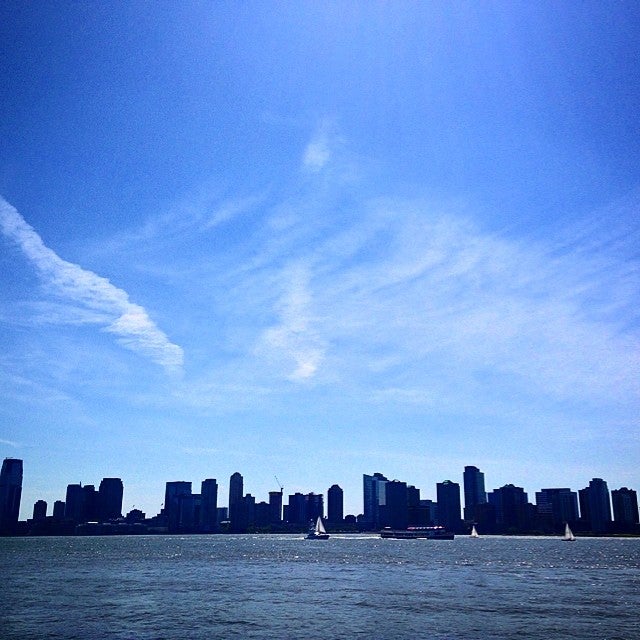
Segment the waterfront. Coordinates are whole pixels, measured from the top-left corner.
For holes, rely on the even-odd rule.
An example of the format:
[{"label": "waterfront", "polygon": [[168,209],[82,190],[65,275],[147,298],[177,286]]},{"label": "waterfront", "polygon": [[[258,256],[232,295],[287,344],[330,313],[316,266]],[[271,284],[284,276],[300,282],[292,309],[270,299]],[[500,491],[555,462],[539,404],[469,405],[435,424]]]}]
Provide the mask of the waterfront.
[{"label": "waterfront", "polygon": [[474,639],[571,638],[583,640],[629,640],[638,634],[637,612],[640,607],[640,539],[599,538],[566,543],[554,538],[458,537],[453,541],[383,540],[373,536],[337,535],[325,542],[306,542],[301,535],[229,536],[57,537],[0,539],[0,570],[3,580],[0,624],[3,640],[111,638],[121,640],[247,638],[433,638],[440,640]]}]

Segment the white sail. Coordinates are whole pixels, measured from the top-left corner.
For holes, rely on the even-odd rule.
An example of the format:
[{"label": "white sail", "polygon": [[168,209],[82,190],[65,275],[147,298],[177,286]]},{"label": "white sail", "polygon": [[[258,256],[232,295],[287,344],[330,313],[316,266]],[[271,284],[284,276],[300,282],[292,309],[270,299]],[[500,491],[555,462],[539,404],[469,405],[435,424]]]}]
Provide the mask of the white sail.
[{"label": "white sail", "polygon": [[563,540],[568,541],[574,541],[575,537],[570,528],[568,524],[566,524],[565,527],[565,532],[563,538]]},{"label": "white sail", "polygon": [[470,535],[470,537],[474,538],[478,538],[479,536],[479,535],[476,529],[475,525],[473,525],[472,528]]},{"label": "white sail", "polygon": [[315,531],[316,533],[325,534],[326,534],[326,531],[323,524],[321,517],[318,517],[316,524]]}]

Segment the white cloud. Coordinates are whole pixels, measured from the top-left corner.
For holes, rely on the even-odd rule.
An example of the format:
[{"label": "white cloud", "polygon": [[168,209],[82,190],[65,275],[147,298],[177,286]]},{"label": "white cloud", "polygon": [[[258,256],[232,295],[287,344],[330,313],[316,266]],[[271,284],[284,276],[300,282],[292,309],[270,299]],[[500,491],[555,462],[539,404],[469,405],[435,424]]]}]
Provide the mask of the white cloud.
[{"label": "white cloud", "polygon": [[311,311],[312,301],[309,286],[309,275],[306,267],[300,263],[289,267],[283,272],[285,289],[277,305],[279,320],[278,324],[269,328],[263,333],[258,350],[274,361],[283,361],[283,365],[289,369],[288,377],[295,382],[311,378],[315,375],[323,359],[324,350],[313,326],[313,319]]},{"label": "white cloud", "polygon": [[[26,222],[15,208],[0,198],[0,227],[6,237],[14,241],[39,272],[45,283],[51,286],[56,293],[98,314],[94,319],[106,324],[105,330],[115,335],[122,345],[147,357],[170,370],[180,369],[183,362],[183,350],[178,346],[171,343],[167,337],[152,321],[144,308],[130,301],[127,293],[111,284],[109,280],[62,259],[53,251],[44,245],[39,235]],[[77,323],[78,313],[73,310],[69,322]],[[58,313],[57,322],[61,319]]]},{"label": "white cloud", "polygon": [[304,168],[312,172],[318,172],[322,170],[329,161],[331,157],[331,153],[329,137],[326,125],[322,125],[318,131],[307,145],[303,155],[303,164]]}]

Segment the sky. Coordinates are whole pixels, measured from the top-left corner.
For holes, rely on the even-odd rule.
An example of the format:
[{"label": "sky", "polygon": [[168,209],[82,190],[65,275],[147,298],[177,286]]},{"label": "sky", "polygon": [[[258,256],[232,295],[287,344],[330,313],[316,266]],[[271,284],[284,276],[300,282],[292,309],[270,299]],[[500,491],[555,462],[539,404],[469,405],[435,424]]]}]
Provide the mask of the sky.
[{"label": "sky", "polygon": [[124,479],[124,510],[160,511],[166,481],[218,479],[223,506],[232,472],[243,473],[245,490],[263,501],[270,490],[324,493],[335,482],[344,489],[346,513],[362,512],[362,474],[378,472],[414,485],[433,500],[437,481],[461,481],[465,464],[484,470],[488,491],[510,482],[533,494],[542,487],[584,488],[593,477],[640,490],[640,241],[640,4],[629,2],[156,2],[6,2],[0,6],[0,456],[25,460],[21,518],[30,517],[34,501],[64,499],[67,483],[95,484],[112,475]]}]

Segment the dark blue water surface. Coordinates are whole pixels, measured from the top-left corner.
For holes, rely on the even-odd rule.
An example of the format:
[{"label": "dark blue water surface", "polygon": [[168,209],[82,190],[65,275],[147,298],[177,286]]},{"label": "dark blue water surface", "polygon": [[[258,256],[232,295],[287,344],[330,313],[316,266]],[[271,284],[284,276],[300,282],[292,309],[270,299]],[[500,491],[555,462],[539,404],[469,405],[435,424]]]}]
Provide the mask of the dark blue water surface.
[{"label": "dark blue water surface", "polygon": [[296,535],[187,536],[0,538],[0,636],[3,640],[52,638],[67,639],[129,639],[304,638],[433,639],[441,640],[554,638],[584,640],[640,639],[640,539],[580,539],[573,544],[550,538],[457,537],[454,541],[383,540],[370,536],[333,535],[329,541],[307,541]]}]

